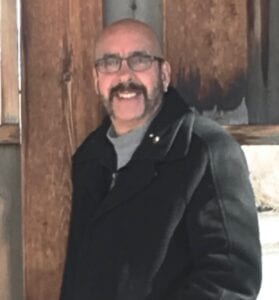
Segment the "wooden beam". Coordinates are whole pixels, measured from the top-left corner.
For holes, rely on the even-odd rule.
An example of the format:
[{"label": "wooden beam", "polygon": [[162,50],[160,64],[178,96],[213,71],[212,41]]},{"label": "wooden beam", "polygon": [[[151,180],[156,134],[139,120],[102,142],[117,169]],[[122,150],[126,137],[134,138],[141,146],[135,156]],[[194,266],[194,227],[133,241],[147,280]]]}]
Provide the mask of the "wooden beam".
[{"label": "wooden beam", "polygon": [[241,145],[279,145],[279,126],[277,125],[233,125],[231,126],[224,126],[236,139]]},{"label": "wooden beam", "polygon": [[6,124],[0,126],[0,144],[19,144],[20,142],[19,126],[15,124]]},{"label": "wooden beam", "polygon": [[22,174],[23,220],[23,249],[25,288],[25,299],[32,300],[57,300],[59,294],[64,261],[71,201],[71,156],[84,137],[99,124],[102,117],[100,104],[94,90],[92,74],[92,68],[94,56],[94,40],[102,26],[102,0],[55,0],[51,1],[39,0],[24,0],[22,4],[23,26],[24,74],[23,119]]},{"label": "wooden beam", "polygon": [[0,120],[0,124],[15,123],[19,123],[19,100],[18,77],[18,64],[17,53],[18,55],[17,42],[18,36],[16,18],[16,0],[1,0],[1,39],[0,43],[1,51],[1,88],[0,113],[1,111]]},{"label": "wooden beam", "polygon": [[248,26],[247,34],[248,40],[248,48],[249,52],[248,59],[248,65],[247,96],[246,101],[248,113],[249,121],[254,124],[267,124],[267,109],[266,92],[268,72],[268,18],[267,11],[268,13],[267,5],[269,5],[269,1],[257,0],[247,0]]}]

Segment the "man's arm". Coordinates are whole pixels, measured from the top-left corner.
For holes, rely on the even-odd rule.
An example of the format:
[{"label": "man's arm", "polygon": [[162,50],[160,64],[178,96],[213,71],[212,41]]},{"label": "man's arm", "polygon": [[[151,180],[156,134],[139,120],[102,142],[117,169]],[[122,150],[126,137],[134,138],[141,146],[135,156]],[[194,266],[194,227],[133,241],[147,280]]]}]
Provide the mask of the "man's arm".
[{"label": "man's arm", "polygon": [[238,144],[230,137],[221,135],[221,137],[214,137],[208,141],[208,166],[205,174],[194,194],[189,204],[184,218],[185,222],[185,228],[190,244],[194,268],[189,277],[184,279],[179,288],[166,299],[171,300],[245,300],[252,300],[256,299],[261,283],[261,251],[259,239],[257,216],[253,193],[249,180],[246,162],[243,154]]}]

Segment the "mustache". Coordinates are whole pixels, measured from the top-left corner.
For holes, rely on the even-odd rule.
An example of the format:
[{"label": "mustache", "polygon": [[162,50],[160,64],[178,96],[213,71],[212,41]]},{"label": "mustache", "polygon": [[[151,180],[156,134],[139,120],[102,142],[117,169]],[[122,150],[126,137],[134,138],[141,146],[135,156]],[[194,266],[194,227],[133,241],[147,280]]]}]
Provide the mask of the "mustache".
[{"label": "mustache", "polygon": [[123,83],[122,82],[111,88],[110,93],[110,100],[112,100],[112,99],[117,93],[122,92],[142,92],[145,96],[147,95],[147,91],[144,85],[133,82],[129,82]]}]

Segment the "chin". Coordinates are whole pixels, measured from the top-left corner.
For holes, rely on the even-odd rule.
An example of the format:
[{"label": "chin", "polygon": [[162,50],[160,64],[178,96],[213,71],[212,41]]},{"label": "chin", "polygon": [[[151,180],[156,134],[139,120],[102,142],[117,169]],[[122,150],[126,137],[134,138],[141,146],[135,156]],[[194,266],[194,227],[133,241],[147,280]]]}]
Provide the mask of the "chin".
[{"label": "chin", "polygon": [[144,123],[147,118],[147,115],[115,115],[114,113],[113,117],[112,117],[115,122],[124,123],[140,123],[138,124]]},{"label": "chin", "polygon": [[126,123],[131,122],[140,122],[144,120],[145,118],[142,116],[128,116],[130,117],[126,116],[125,117],[123,116],[117,116],[119,117],[114,117],[114,120],[118,122],[123,122],[121,123],[128,122]]},{"label": "chin", "polygon": [[140,111],[138,113],[132,112],[122,112],[124,111],[120,112],[122,113],[115,111],[113,113],[113,118],[116,120],[123,121],[121,122],[128,121],[133,121],[145,119],[146,115],[144,112]]}]

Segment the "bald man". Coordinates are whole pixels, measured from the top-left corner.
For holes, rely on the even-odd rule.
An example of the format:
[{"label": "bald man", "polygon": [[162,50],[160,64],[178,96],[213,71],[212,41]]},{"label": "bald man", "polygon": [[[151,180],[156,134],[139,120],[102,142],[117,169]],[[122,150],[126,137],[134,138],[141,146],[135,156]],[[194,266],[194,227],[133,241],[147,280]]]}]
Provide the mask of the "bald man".
[{"label": "bald man", "polygon": [[170,65],[164,58],[156,35],[146,24],[132,20],[121,20],[105,28],[96,42],[94,73],[95,88],[107,112],[108,116],[97,130],[91,133],[73,156],[73,198],[68,247],[60,300],[256,300],[261,280],[261,256],[256,209],[244,156],[238,144],[220,127],[212,121],[195,116],[175,89],[170,87]]}]

